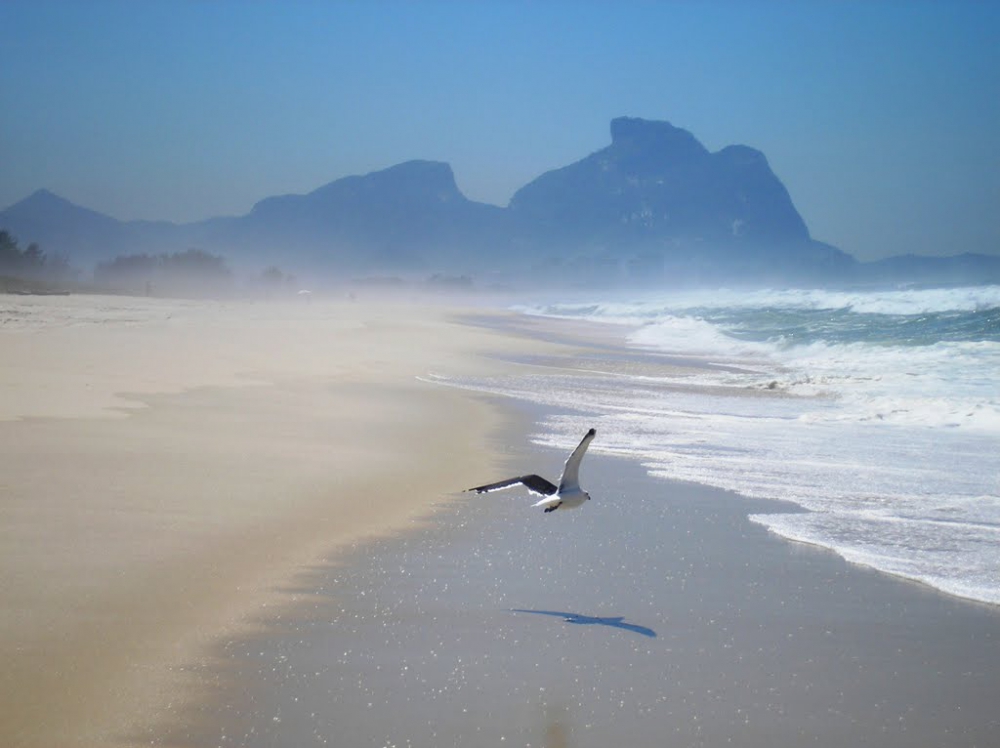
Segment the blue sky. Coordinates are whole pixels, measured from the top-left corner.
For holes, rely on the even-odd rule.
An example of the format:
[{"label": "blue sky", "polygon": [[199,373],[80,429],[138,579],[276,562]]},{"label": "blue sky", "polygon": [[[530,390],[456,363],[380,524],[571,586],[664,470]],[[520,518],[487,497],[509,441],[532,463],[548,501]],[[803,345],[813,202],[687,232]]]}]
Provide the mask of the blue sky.
[{"label": "blue sky", "polygon": [[450,162],[461,190],[472,199],[504,205],[517,188],[547,170],[569,164],[610,143],[609,120],[621,115],[667,120],[690,131],[712,151],[737,142],[762,149],[814,235],[866,260],[906,252],[937,254],[1000,250],[1000,2],[833,2],[283,2],[208,0],[201,2],[0,0],[0,208],[42,188],[119,219],[196,220],[213,216],[246,214],[257,200],[275,194],[308,192],[335,179],[418,158]]}]

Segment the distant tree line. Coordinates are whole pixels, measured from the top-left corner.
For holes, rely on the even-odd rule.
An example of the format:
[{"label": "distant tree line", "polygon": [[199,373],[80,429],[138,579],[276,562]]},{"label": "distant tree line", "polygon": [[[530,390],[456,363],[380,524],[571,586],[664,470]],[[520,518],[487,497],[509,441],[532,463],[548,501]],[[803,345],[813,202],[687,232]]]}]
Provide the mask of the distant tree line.
[{"label": "distant tree line", "polygon": [[[79,282],[79,271],[71,267],[65,257],[47,255],[35,242],[22,249],[10,232],[0,229],[0,292],[39,293],[68,288],[98,290],[136,294],[171,296],[214,296],[231,294],[234,289],[234,275],[224,258],[195,248],[175,253],[122,255],[98,264],[94,270],[94,285]],[[276,266],[270,266],[261,272],[256,281],[259,288],[269,295],[276,293],[288,294],[298,288],[295,276],[284,272]]]},{"label": "distant tree line", "polygon": [[277,293],[291,291],[297,289],[297,280],[295,276],[284,272],[276,266],[271,265],[262,271],[259,278],[259,283],[266,293]]},{"label": "distant tree line", "polygon": [[52,281],[63,281],[72,279],[76,274],[64,257],[58,256],[49,256],[43,252],[37,243],[31,243],[24,249],[20,248],[16,239],[7,230],[0,230],[0,275],[22,279]]},{"label": "distant tree line", "polygon": [[140,254],[120,256],[97,265],[94,272],[95,283],[112,289],[146,294],[191,295],[211,295],[230,290],[234,276],[223,258],[198,249],[189,249],[183,252],[155,255]]}]

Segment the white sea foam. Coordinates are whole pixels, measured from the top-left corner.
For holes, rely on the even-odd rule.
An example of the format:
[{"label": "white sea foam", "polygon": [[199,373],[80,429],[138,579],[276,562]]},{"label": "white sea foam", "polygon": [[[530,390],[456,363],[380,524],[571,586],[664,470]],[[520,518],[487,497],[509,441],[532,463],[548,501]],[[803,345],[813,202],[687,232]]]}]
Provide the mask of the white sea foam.
[{"label": "white sea foam", "polygon": [[808,511],[794,514],[762,514],[752,518],[785,537],[829,548],[851,561],[922,582],[952,594],[1000,605],[1000,378],[999,286],[971,288],[858,291],[795,290],[695,293],[598,303],[553,304],[522,309],[526,313],[589,319],[632,325],[629,341],[640,351],[666,352],[725,366],[658,377],[625,374],[549,375],[482,380],[467,385],[547,405],[563,412],[546,418],[537,442],[561,447],[597,416],[602,439],[591,448],[640,459],[653,476],[713,485],[748,496],[792,501]]},{"label": "white sea foam", "polygon": [[785,289],[740,290],[722,289],[682,291],[638,299],[631,297],[597,302],[589,301],[527,305],[515,307],[520,312],[548,316],[583,317],[598,320],[627,320],[640,323],[671,312],[713,307],[739,309],[777,307],[807,309],[847,309],[860,314],[922,314],[945,311],[970,311],[1000,307],[1000,285],[966,287],[918,289],[914,288],[871,290]]},{"label": "white sea foam", "polygon": [[[786,339],[749,340],[736,337],[696,313],[686,315],[676,310],[655,316],[650,310],[693,303],[694,298],[681,303],[675,299],[666,305],[641,302],[632,306],[648,309],[643,315],[626,305],[592,305],[586,315],[590,319],[613,319],[634,324],[641,319],[647,320],[628,336],[632,344],[741,367],[746,373],[728,377],[727,384],[768,385],[799,395],[827,395],[839,397],[843,408],[827,416],[840,420],[882,420],[983,429],[1000,433],[1000,392],[996,372],[1000,371],[1000,342],[993,340],[938,341],[928,345],[892,345],[883,340],[832,343],[818,337],[809,342],[790,344]],[[730,308],[757,309],[785,302],[811,308],[840,308],[844,306],[881,309],[880,314],[889,314],[889,309],[906,310],[907,315],[947,311],[978,310],[995,301],[1000,306],[1000,290],[992,286],[979,289],[950,289],[946,291],[894,292],[867,299],[858,293],[844,294],[821,291],[756,292],[748,298],[733,298]],[[561,314],[568,315],[572,307],[562,307]]]}]

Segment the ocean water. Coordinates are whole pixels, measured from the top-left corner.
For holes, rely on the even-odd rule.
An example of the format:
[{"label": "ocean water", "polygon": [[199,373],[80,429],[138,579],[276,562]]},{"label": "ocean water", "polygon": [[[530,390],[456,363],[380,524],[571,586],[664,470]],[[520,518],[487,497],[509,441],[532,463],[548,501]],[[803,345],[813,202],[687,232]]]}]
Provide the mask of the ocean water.
[{"label": "ocean water", "polygon": [[544,446],[570,447],[591,424],[600,435],[591,448],[640,460],[651,476],[712,485],[752,498],[791,501],[804,511],[755,515],[751,518],[784,537],[829,548],[850,561],[922,582],[948,593],[1000,605],[1000,285],[964,288],[845,291],[809,290],[737,291],[722,290],[599,299],[578,299],[517,307],[521,313],[620,324],[630,347],[625,357],[597,356],[567,372],[555,367],[538,373],[461,382],[465,386],[542,404],[550,413],[533,439]]}]

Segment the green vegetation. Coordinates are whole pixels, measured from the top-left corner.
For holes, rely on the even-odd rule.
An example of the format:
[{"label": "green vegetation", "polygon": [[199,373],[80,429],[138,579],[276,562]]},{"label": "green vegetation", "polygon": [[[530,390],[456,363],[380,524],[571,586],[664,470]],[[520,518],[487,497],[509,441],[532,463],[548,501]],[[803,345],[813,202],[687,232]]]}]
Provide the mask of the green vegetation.
[{"label": "green vegetation", "polygon": [[37,243],[31,243],[24,249],[20,248],[16,239],[8,231],[0,230],[0,291],[16,293],[52,293],[59,292],[61,287],[73,281],[77,275],[66,259],[60,256],[50,257],[43,252]]},{"label": "green vegetation", "polygon": [[29,294],[101,293],[172,297],[228,297],[241,294],[273,296],[292,294],[298,286],[296,278],[273,265],[266,268],[247,285],[239,286],[224,258],[195,248],[173,253],[120,255],[95,267],[92,280],[81,280],[79,271],[70,266],[68,260],[60,255],[48,256],[35,242],[22,249],[13,235],[7,230],[0,230],[0,293]]},{"label": "green vegetation", "polygon": [[145,254],[119,256],[111,260],[97,265],[94,272],[95,284],[115,291],[152,295],[207,296],[232,291],[233,275],[223,258],[197,249],[190,249],[172,254],[149,255]]}]

